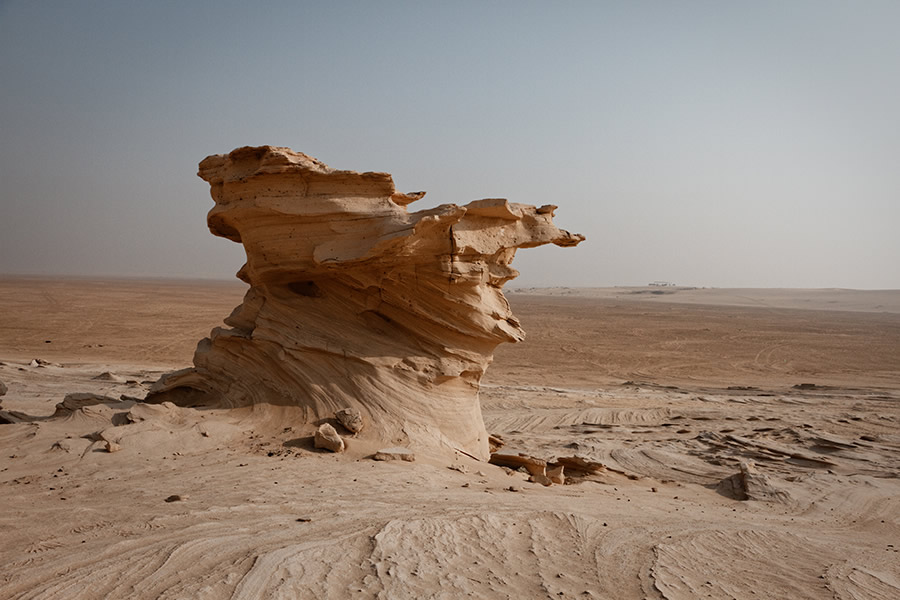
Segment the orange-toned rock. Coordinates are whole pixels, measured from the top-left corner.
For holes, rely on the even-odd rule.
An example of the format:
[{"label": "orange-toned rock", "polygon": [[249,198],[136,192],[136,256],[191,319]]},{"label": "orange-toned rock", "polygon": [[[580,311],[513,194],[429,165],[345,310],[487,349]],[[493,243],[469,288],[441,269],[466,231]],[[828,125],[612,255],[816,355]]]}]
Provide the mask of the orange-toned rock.
[{"label": "orange-toned rock", "polygon": [[273,405],[301,407],[306,422],[329,418],[340,408],[358,408],[368,425],[363,435],[390,440],[457,448],[484,459],[488,457],[488,441],[478,401],[478,385],[498,343],[522,341],[524,334],[500,289],[519,273],[510,266],[517,249],[549,244],[573,247],[585,238],[556,228],[552,221],[554,205],[536,207],[489,199],[410,212],[406,208],[425,193],[397,193],[390,174],[336,170],[307,155],[279,147],[242,147],[228,154],[211,156],[201,162],[199,175],[210,184],[215,205],[207,216],[211,233],[243,244],[248,259],[237,275],[251,286],[242,304],[196,348],[193,368],[164,375],[152,388],[147,401],[224,406]]}]

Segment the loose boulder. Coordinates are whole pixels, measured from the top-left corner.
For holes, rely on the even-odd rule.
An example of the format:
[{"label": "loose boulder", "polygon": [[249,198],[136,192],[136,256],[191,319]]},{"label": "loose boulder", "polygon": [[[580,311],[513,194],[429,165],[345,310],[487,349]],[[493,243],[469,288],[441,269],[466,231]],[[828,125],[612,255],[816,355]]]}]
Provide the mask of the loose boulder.
[{"label": "loose boulder", "polygon": [[361,413],[358,409],[352,408],[345,408],[336,412],[335,415],[336,420],[346,429],[353,434],[359,433],[364,428],[364,421]]},{"label": "loose boulder", "polygon": [[314,441],[315,448],[328,450],[332,452],[343,452],[345,448],[345,444],[343,440],[332,425],[326,423],[319,426],[315,434]]}]

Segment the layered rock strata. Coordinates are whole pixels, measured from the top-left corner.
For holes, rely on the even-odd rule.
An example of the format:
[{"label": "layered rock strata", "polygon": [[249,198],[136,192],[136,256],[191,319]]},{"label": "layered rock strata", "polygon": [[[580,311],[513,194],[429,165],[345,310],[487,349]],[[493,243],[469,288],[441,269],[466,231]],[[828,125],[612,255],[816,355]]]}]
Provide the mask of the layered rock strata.
[{"label": "layered rock strata", "polygon": [[524,334],[500,288],[519,274],[510,266],[517,249],[549,244],[573,247],[585,238],[556,228],[552,221],[555,206],[532,207],[497,199],[478,200],[463,206],[449,204],[410,213],[406,207],[425,193],[398,194],[389,173],[338,171],[307,155],[281,147],[241,147],[228,154],[210,156],[200,163],[199,176],[210,184],[215,205],[207,215],[210,232],[244,245],[248,259],[237,275],[250,286],[242,304],[197,347],[192,368],[164,375],[153,387],[147,401],[219,406],[276,405],[299,407],[306,423],[329,418],[339,409],[357,408],[369,425],[363,434],[401,443],[444,445],[486,458],[489,446],[478,399],[479,382],[498,343],[522,341]]}]

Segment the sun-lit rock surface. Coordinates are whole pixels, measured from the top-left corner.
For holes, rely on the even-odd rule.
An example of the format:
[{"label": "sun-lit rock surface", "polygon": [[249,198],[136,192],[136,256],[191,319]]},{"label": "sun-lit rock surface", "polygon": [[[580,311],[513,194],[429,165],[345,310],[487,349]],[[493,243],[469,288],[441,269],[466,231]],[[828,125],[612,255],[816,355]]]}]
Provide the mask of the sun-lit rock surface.
[{"label": "sun-lit rock surface", "polygon": [[341,408],[356,408],[370,425],[364,434],[394,441],[445,445],[486,458],[488,442],[478,399],[479,382],[498,343],[522,341],[524,334],[500,289],[518,274],[510,265],[517,249],[549,244],[573,247],[585,238],[560,230],[551,222],[555,206],[532,207],[494,198],[408,213],[407,206],[425,193],[398,194],[389,174],[335,170],[309,156],[282,147],[240,147],[229,154],[210,156],[200,164],[199,176],[208,182],[216,204],[207,217],[211,233],[243,244],[248,259],[237,275],[251,286],[242,304],[196,348],[193,368],[165,375],[152,389],[148,401],[227,406],[270,405],[302,407],[305,422],[328,418]]}]

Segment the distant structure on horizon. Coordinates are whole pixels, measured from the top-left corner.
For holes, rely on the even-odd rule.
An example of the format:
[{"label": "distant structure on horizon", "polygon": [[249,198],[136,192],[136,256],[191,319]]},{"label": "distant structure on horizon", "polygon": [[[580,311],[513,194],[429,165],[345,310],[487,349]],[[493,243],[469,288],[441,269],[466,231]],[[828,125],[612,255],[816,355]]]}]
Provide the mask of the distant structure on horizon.
[{"label": "distant structure on horizon", "polygon": [[654,281],[648,284],[651,287],[676,287],[676,284],[674,283],[663,281]]}]

